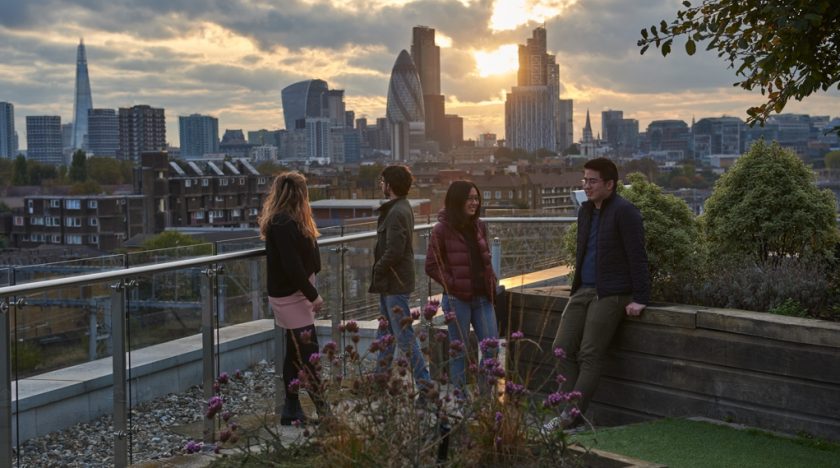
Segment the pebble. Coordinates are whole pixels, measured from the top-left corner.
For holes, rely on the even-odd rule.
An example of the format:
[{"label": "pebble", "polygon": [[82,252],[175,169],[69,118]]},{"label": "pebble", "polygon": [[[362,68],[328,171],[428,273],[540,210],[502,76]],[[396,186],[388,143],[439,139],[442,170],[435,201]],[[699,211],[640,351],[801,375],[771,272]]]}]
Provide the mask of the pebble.
[{"label": "pebble", "polygon": [[[172,430],[181,426],[203,421],[206,405],[201,388],[195,385],[182,394],[170,394],[149,402],[138,404],[130,412],[131,451],[128,462],[135,464],[166,458],[183,453],[183,448],[191,438]],[[24,467],[113,467],[113,456],[112,415],[106,415],[93,421],[77,424],[67,429],[25,441],[20,446],[19,460],[13,457],[13,466]],[[273,405],[274,385],[274,364],[263,360],[245,373],[242,380],[231,379],[230,388],[222,391],[226,398],[224,409],[236,415],[251,414],[264,414]]]}]

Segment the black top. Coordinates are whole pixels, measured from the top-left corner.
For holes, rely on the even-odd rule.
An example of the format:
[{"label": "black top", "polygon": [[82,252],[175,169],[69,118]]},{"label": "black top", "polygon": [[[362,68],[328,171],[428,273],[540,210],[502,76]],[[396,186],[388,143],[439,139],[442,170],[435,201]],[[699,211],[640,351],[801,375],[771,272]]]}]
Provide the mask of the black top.
[{"label": "black top", "polygon": [[266,237],[267,275],[267,287],[268,295],[272,297],[285,297],[300,291],[311,301],[315,301],[319,294],[315,287],[309,281],[310,275],[319,273],[321,267],[320,256],[317,244],[312,240],[303,235],[298,226],[288,215],[281,213],[271,220]]}]

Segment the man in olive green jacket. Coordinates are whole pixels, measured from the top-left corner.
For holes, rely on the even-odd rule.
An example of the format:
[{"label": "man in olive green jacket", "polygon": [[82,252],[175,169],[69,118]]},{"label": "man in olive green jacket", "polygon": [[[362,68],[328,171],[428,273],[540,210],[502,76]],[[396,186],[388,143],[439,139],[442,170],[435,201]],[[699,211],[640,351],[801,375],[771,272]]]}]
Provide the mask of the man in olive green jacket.
[{"label": "man in olive green jacket", "polygon": [[[431,378],[418,343],[410,320],[403,321],[406,317],[410,317],[409,296],[414,289],[415,281],[413,242],[414,216],[410,205],[406,198],[413,179],[411,172],[405,165],[390,165],[383,170],[380,177],[380,185],[384,194],[389,200],[378,209],[377,242],[374,251],[374,263],[372,271],[372,281],[368,292],[380,294],[380,304],[381,314],[388,322],[388,327],[380,327],[377,335],[378,339],[390,333],[396,338],[397,345],[410,361],[415,381],[422,384]],[[390,345],[381,348],[378,358],[380,372],[390,369],[394,351],[393,340]]]}]

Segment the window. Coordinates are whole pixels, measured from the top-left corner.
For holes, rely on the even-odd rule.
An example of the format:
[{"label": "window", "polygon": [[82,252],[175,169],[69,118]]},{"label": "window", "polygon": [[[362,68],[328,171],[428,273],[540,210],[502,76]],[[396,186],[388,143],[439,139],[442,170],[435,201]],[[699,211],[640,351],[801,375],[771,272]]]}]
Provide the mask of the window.
[{"label": "window", "polygon": [[266,177],[259,177],[258,180],[258,185],[264,185],[266,182]]},{"label": "window", "polygon": [[60,208],[61,204],[60,205],[60,200],[56,199],[52,199],[51,201],[50,199],[50,207],[53,208]]},{"label": "window", "polygon": [[192,180],[188,179],[184,180],[184,186],[187,188],[191,187],[192,183]]},{"label": "window", "polygon": [[220,195],[216,195],[214,198],[214,201],[219,202],[223,202],[224,200],[224,196]]},{"label": "window", "polygon": [[240,177],[239,180],[239,185],[245,185],[246,179],[244,177]]},{"label": "window", "polygon": [[249,215],[252,216],[257,216],[258,214],[258,209],[256,208],[250,208],[249,211]]},{"label": "window", "polygon": [[209,179],[205,178],[203,179],[201,179],[201,183],[202,187],[206,187],[209,186]]},{"label": "window", "polygon": [[495,194],[495,199],[500,200],[502,198],[501,191],[496,191]]},{"label": "window", "polygon": [[69,199],[65,200],[65,208],[68,209],[80,209],[81,205],[81,201],[77,199]]},{"label": "window", "polygon": [[511,191],[509,191],[508,196],[509,199],[513,199],[514,197],[514,193],[511,189]]},{"label": "window", "polygon": [[98,235],[90,235],[89,238],[89,243],[92,244],[98,244],[99,242]]},{"label": "window", "polygon": [[94,217],[90,217],[89,220],[89,226],[98,226],[98,218]]},{"label": "window", "polygon": [[46,226],[56,227],[61,226],[60,218],[58,217],[46,217],[45,222]]},{"label": "window", "polygon": [[215,218],[223,218],[224,216],[224,214],[223,210],[214,210],[211,212],[211,216]]},{"label": "window", "polygon": [[227,186],[228,184],[228,180],[225,178],[221,178],[219,181],[219,185],[222,186]]},{"label": "window", "polygon": [[65,238],[65,243],[71,245],[81,245],[82,243],[82,236],[80,235],[66,235]]},{"label": "window", "polygon": [[89,200],[88,203],[88,208],[90,209],[94,209],[98,208],[98,204],[97,200]]},{"label": "window", "polygon": [[485,200],[489,200],[491,197],[491,192],[489,191],[484,191],[483,197]]},{"label": "window", "polygon": [[45,240],[45,235],[43,234],[32,234],[31,237],[31,241],[34,242],[44,242]]},{"label": "window", "polygon": [[60,244],[61,242],[61,236],[55,234],[50,236],[50,242],[56,244]]},{"label": "window", "polygon": [[14,216],[14,225],[17,226],[24,226],[24,218],[21,216]]},{"label": "window", "polygon": [[43,226],[45,222],[45,221],[44,217],[34,217],[30,218],[30,224],[33,225]]},{"label": "window", "polygon": [[79,227],[81,226],[81,222],[80,218],[76,217],[66,217],[65,220],[65,226],[70,227]]},{"label": "window", "polygon": [[204,218],[204,213],[203,211],[199,211],[194,213],[194,218],[197,220],[203,220]]},{"label": "window", "polygon": [[239,209],[233,209],[231,213],[232,213],[232,217],[240,217],[241,215],[241,210]]}]

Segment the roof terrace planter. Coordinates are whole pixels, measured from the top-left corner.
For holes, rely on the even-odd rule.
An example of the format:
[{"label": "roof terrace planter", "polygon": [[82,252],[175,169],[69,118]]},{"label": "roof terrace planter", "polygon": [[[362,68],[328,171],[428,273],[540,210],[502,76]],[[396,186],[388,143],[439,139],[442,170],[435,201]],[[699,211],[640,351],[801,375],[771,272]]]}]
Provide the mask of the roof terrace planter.
[{"label": "roof terrace planter", "polygon": [[[625,319],[618,332],[604,365],[600,386],[593,399],[589,416],[598,425],[617,425],[665,417],[703,416],[791,434],[804,433],[835,441],[840,440],[840,344],[840,323],[729,309],[708,308],[688,305],[653,304],[637,319]],[[510,292],[510,319],[513,330],[519,329],[542,346],[543,352],[523,350],[519,368],[534,370],[531,388],[541,392],[540,383],[554,378],[549,356],[551,343],[568,296],[568,288],[554,287]]]}]

